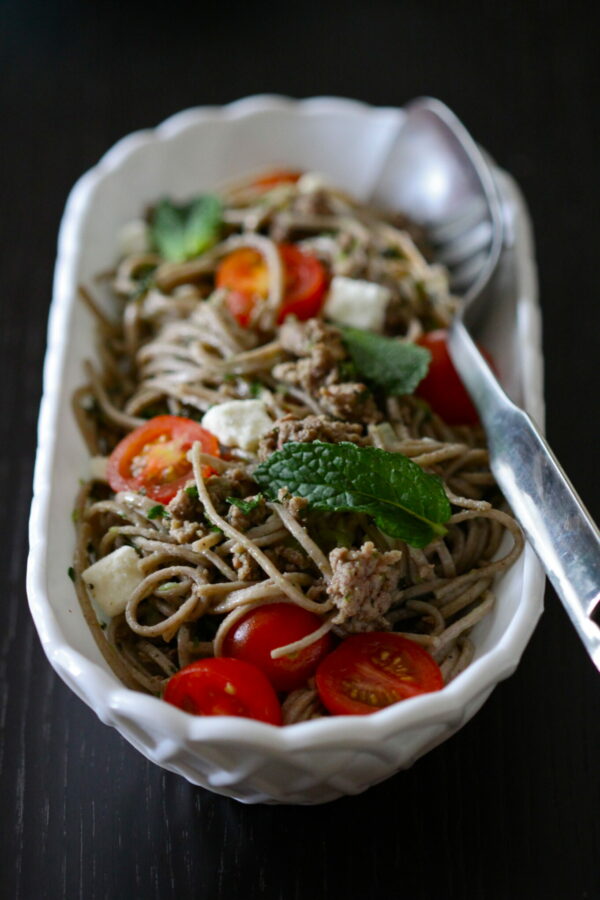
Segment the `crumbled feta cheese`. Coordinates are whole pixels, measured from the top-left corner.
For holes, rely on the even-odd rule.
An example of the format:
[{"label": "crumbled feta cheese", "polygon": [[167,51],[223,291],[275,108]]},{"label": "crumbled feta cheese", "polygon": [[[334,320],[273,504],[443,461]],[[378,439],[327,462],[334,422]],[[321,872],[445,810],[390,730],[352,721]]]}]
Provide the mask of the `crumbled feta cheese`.
[{"label": "crumbled feta cheese", "polygon": [[120,252],[124,256],[148,253],[151,248],[149,229],[147,223],[140,219],[129,221],[119,229],[117,239]]},{"label": "crumbled feta cheese", "polygon": [[263,401],[256,399],[227,401],[212,407],[207,411],[202,420],[202,425],[216,436],[221,443],[227,446],[233,446],[250,451],[256,450],[260,437],[272,428],[273,422],[268,414],[266,405]]},{"label": "crumbled feta cheese", "polygon": [[383,329],[387,305],[391,297],[391,293],[387,287],[368,281],[340,276],[335,276],[331,282],[330,289],[324,307],[324,317],[341,325],[379,332]]},{"label": "crumbled feta cheese", "polygon": [[90,566],[81,574],[93,601],[107,617],[113,617],[123,612],[132,593],[145,578],[139,567],[139,557],[132,546],[124,546],[115,550]]},{"label": "crumbled feta cheese", "polygon": [[89,477],[93,480],[108,482],[107,473],[108,457],[100,456],[92,456],[89,461]]},{"label": "crumbled feta cheese", "polygon": [[330,189],[334,186],[328,176],[322,173],[315,171],[309,171],[301,175],[296,185],[297,189],[300,193],[312,193],[319,190],[325,190]]}]

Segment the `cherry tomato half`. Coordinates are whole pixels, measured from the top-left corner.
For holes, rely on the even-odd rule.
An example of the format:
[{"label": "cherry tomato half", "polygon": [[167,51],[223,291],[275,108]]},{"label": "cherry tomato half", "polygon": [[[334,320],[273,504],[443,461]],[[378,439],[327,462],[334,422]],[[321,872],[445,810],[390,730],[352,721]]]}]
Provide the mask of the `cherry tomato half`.
[{"label": "cherry tomato half", "polygon": [[[219,446],[216,437],[196,422],[188,418],[166,415],[153,418],[127,435],[114,449],[108,460],[108,481],[114,492],[126,490],[143,491],[151,498],[163,503],[169,502],[191,477],[192,467],[186,456],[194,442],[200,442],[203,451],[214,456],[219,456]],[[212,473],[210,467],[204,467],[204,475]]]},{"label": "cherry tomato half", "polygon": [[[284,297],[277,319],[279,325],[288,315],[293,314],[302,321],[317,315],[321,307],[327,285],[327,277],[324,267],[316,258],[304,253],[293,244],[282,244],[278,247],[284,269],[285,281]],[[251,248],[240,248],[224,258],[217,270],[216,281],[217,287],[230,289],[227,299],[228,309],[242,326],[247,327],[256,303],[267,297],[269,288],[267,263],[259,252]]]},{"label": "cherry tomato half", "polygon": [[280,704],[273,688],[263,673],[253,665],[239,660],[220,657],[199,660],[186,666],[169,679],[163,697],[165,701],[191,714],[208,716],[221,715],[250,718],[276,725],[282,724]]},{"label": "cherry tomato half", "polygon": [[316,631],[323,623],[318,616],[300,607],[287,603],[273,603],[252,610],[238,621],[226,636],[223,647],[224,655],[247,661],[258,667],[267,677],[277,691],[290,691],[302,686],[314,672],[322,658],[329,652],[331,645],[331,635],[327,634],[307,647],[291,655],[273,659],[270,655],[272,650],[299,640]]},{"label": "cherry tomato half", "polygon": [[386,632],[372,632],[350,636],[322,661],[316,672],[316,684],[322,702],[332,714],[369,714],[402,700],[421,694],[438,690],[443,687],[443,678],[440,670],[433,658],[417,643],[397,634]]},{"label": "cherry tomato half", "polygon": [[257,178],[252,182],[251,186],[265,191],[282,184],[288,183],[292,184],[298,181],[302,173],[297,171],[274,169]]},{"label": "cherry tomato half", "polygon": [[[428,373],[415,390],[417,395],[427,401],[434,411],[449,425],[475,425],[479,423],[479,417],[476,409],[454,366],[447,347],[447,330],[437,330],[424,334],[416,342],[430,351],[432,357]],[[486,351],[480,348],[490,365],[494,367],[491,357]]]}]

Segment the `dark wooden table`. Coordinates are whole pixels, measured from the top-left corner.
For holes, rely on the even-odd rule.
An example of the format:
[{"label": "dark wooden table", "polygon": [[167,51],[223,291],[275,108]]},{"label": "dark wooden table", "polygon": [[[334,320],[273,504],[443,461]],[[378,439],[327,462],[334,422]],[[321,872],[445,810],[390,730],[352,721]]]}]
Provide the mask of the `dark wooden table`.
[{"label": "dark wooden table", "polygon": [[314,808],[246,807],[205,792],[153,766],[98,720],[56,677],[43,655],[28,612],[24,586],[28,516],[45,332],[57,228],[67,192],[76,178],[119,137],[194,104],[220,103],[255,92],[344,95],[395,106],[419,94],[437,95],[455,109],[473,133],[522,184],[535,225],[545,331],[548,433],[555,450],[596,517],[600,514],[598,455],[600,182],[600,124],[598,42],[582,2],[472,4],[379,0],[363,3],[200,5],[1,1],[0,76],[1,322],[0,437],[2,577],[0,643],[0,895],[8,900],[167,898],[430,898],[505,900],[600,898],[600,677],[589,662],[552,590],[546,593],[547,609],[515,675],[496,690],[475,721],[412,768],[361,796]]}]

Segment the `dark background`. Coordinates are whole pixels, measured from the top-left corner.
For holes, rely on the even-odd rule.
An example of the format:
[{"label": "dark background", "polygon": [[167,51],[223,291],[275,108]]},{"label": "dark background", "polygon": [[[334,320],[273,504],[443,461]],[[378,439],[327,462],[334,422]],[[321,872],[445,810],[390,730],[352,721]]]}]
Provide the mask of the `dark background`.
[{"label": "dark background", "polygon": [[411,769],[360,796],[313,808],[246,807],[203,791],[153,766],[98,720],[55,676],[41,651],[28,611],[24,587],[28,516],[47,314],[58,224],[69,187],[116,139],[191,105],[224,102],[257,92],[348,95],[379,105],[398,105],[422,93],[440,97],[455,110],[478,140],[517,177],[529,203],[535,228],[544,320],[548,431],[554,449],[596,517],[600,514],[598,447],[599,328],[598,295],[600,98],[598,42],[583,3],[510,1],[501,3],[394,2],[219,5],[64,3],[0,0],[0,277],[0,476],[0,537],[3,550],[0,632],[0,895],[7,898],[242,898],[484,898],[488,900],[600,898],[600,681],[552,591],[546,593],[547,610],[513,678],[499,686],[475,720]]}]

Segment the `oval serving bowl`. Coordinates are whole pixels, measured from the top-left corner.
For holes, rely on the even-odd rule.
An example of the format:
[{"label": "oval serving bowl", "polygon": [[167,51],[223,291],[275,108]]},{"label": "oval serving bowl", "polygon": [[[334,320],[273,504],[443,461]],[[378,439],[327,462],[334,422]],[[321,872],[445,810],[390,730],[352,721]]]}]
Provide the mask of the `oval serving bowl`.
[{"label": "oval serving bowl", "polygon": [[[153,697],[124,688],[105,663],[82,616],[67,572],[75,541],[71,513],[78,477],[87,475],[88,457],[71,412],[71,392],[83,382],[82,361],[94,355],[94,325],[86,309],[76,299],[77,287],[115,264],[117,229],[157,197],[167,194],[183,199],[223,181],[274,165],[324,172],[360,199],[368,198],[393,145],[402,140],[403,110],[371,107],[345,99],[319,98],[301,101],[265,96],[248,98],[221,108],[197,108],[173,116],[155,130],[136,133],[117,143],[72,189],[61,224],[45,367],[30,527],[30,550],[27,581],[30,607],[46,656],[59,675],[84,702],[150,760],[210,790],[245,802],[320,803],[361,791],[413,763],[420,756],[450,736],[475,714],[498,682],[512,674],[541,613],[544,581],[539,563],[528,545],[518,562],[495,583],[497,602],[492,612],[472,633],[477,650],[472,664],[441,692],[416,697],[366,717],[330,717],[280,728],[245,719],[224,717],[192,717]],[[539,312],[529,221],[522,198],[510,177],[496,170],[512,245],[505,249],[495,283],[494,326],[485,339],[503,370],[512,374],[504,386],[540,422],[543,418]]]}]

